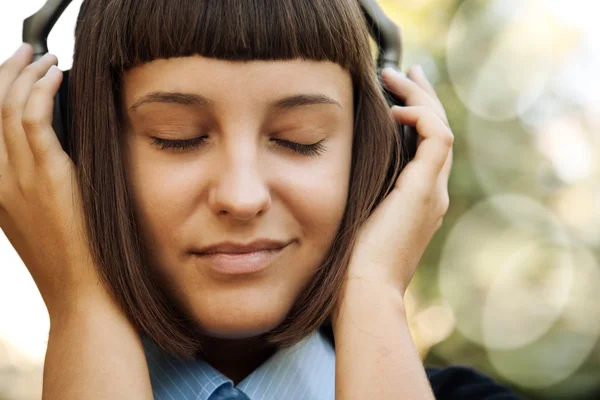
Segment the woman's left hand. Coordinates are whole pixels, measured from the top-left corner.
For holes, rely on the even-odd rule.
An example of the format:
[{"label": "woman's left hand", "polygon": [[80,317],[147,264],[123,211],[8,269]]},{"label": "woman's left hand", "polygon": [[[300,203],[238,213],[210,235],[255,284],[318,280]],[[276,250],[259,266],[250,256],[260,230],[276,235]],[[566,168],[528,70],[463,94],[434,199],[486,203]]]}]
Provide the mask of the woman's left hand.
[{"label": "woman's left hand", "polygon": [[401,172],[392,190],[362,225],[352,252],[346,278],[339,297],[331,313],[331,319],[336,351],[336,399],[363,398],[389,398],[434,399],[434,394],[409,331],[404,294],[425,249],[440,226],[449,205],[448,181],[452,160],[453,135],[449,127],[443,107],[434,90],[425,77],[413,67],[408,79],[390,70],[383,70],[383,82],[391,92],[404,101],[405,107],[392,107],[392,115],[399,123],[416,127],[419,136],[415,157]]},{"label": "woman's left hand", "polygon": [[389,90],[404,101],[405,107],[392,107],[391,111],[394,117],[399,123],[416,127],[419,136],[415,158],[409,162],[399,176],[392,191],[378,206],[362,227],[352,254],[347,276],[348,280],[359,279],[398,290],[403,297],[407,287],[423,254],[431,239],[440,226],[449,206],[448,181],[452,163],[452,148],[454,137],[449,125],[445,111],[434,89],[425,76],[420,67],[412,67],[408,74],[409,79],[386,67],[382,74],[384,82]]}]

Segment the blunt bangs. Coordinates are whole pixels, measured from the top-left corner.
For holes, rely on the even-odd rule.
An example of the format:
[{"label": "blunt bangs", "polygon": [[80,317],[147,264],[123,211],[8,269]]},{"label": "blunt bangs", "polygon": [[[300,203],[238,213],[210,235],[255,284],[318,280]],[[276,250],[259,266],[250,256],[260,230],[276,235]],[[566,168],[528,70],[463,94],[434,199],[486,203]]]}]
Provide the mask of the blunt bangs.
[{"label": "blunt bangs", "polygon": [[356,8],[346,6],[345,2],[324,0],[152,0],[115,0],[108,3],[108,12],[114,16],[102,29],[110,64],[115,70],[127,69],[152,60],[197,55],[231,61],[304,59],[337,63],[352,73],[361,53],[356,38],[365,32],[353,22],[363,15],[356,15]]}]

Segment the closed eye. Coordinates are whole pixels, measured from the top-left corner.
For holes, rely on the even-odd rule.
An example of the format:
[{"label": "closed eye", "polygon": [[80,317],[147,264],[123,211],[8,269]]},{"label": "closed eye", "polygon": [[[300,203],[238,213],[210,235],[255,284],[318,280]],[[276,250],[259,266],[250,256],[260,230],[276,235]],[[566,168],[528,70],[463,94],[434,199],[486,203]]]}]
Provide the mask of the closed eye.
[{"label": "closed eye", "polygon": [[[205,141],[209,137],[205,136],[200,137],[188,140],[169,140],[157,138],[153,138],[152,144],[158,147],[162,150],[169,150],[177,152],[185,151],[190,149],[199,148]],[[275,142],[280,146],[290,149],[300,154],[313,157],[320,155],[325,150],[325,146],[323,144],[324,139],[316,143],[307,145],[280,139],[270,139]]]}]

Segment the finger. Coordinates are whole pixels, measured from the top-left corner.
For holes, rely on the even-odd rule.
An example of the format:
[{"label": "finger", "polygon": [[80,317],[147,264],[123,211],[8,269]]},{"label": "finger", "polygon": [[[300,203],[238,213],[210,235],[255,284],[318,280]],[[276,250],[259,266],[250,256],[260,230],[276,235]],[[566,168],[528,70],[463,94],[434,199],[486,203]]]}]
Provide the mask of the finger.
[{"label": "finger", "polygon": [[404,102],[406,106],[425,106],[430,107],[443,122],[447,124],[447,117],[444,109],[440,102],[433,98],[422,88],[415,82],[399,73],[391,68],[385,68],[382,72],[382,77],[386,86],[390,91]]},{"label": "finger", "polygon": [[[15,53],[0,66],[0,107],[1,107],[7,92],[16,78],[17,78],[21,70],[27,66],[30,62],[33,54],[33,49],[31,45],[27,44],[23,44]],[[8,156],[5,141],[3,136],[3,132],[1,120],[0,121],[0,160],[7,160]]]},{"label": "finger", "polygon": [[33,85],[46,74],[51,65],[59,63],[55,55],[47,54],[39,60],[25,67],[21,73],[13,83],[8,92],[2,104],[2,123],[5,142],[10,164],[19,170],[24,171],[32,166],[33,158],[29,144],[25,135],[23,124],[23,111],[31,92]]},{"label": "finger", "polygon": [[410,79],[416,83],[422,88],[434,99],[441,103],[441,102],[434,88],[427,78],[421,66],[417,65],[410,68],[407,75]]},{"label": "finger", "polygon": [[55,154],[60,154],[63,150],[53,129],[52,124],[54,108],[54,99],[62,81],[63,73],[57,68],[53,66],[48,70],[45,76],[38,80],[33,86],[28,100],[23,113],[23,125],[28,142],[34,159],[38,165],[45,161],[51,156]]},{"label": "finger", "polygon": [[13,55],[0,65],[0,102],[4,99],[13,82],[19,75],[22,69],[29,65],[31,61],[33,53],[33,49],[31,45],[27,44],[23,44]]},{"label": "finger", "polygon": [[416,153],[412,163],[420,166],[423,170],[424,178],[428,178],[432,182],[436,182],[446,162],[454,141],[454,136],[448,126],[431,110],[424,106],[404,107],[393,106],[392,112],[396,120],[401,123],[415,127],[419,135],[423,138],[422,142],[418,145]]},{"label": "finger", "polygon": [[[410,79],[418,85],[430,95],[439,106],[442,111],[444,118],[443,120],[448,126],[449,124],[445,110],[434,87],[427,78],[425,74],[421,65],[417,65],[410,68],[407,75]],[[420,135],[418,139],[417,146],[423,139]],[[452,161],[448,164],[451,165]]]}]

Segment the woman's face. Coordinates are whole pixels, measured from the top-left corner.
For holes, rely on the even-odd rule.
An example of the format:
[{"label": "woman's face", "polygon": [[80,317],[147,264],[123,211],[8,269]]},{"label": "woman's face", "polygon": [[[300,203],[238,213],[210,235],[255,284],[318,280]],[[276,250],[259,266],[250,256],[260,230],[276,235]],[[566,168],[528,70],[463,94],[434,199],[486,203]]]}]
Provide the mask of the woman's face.
[{"label": "woman's face", "polygon": [[[340,225],[347,201],[351,162],[353,127],[353,103],[352,82],[349,73],[335,63],[300,60],[235,62],[217,60],[197,56],[153,61],[125,72],[123,87],[123,102],[127,125],[126,134],[128,176],[150,258],[174,299],[195,318],[202,331],[209,336],[225,338],[246,338],[266,332],[281,322],[326,256]],[[249,243],[259,239],[270,239],[290,243],[260,272],[232,275],[219,272],[209,258],[195,254],[202,248],[224,242]],[[153,138],[168,140],[189,140],[205,136],[205,140],[193,149],[162,149],[160,144],[153,144]],[[322,150],[316,155],[302,154],[288,147],[281,140],[307,145],[321,142]],[[175,92],[179,95],[159,96],[157,92]],[[153,97],[142,99],[153,92]]]}]

